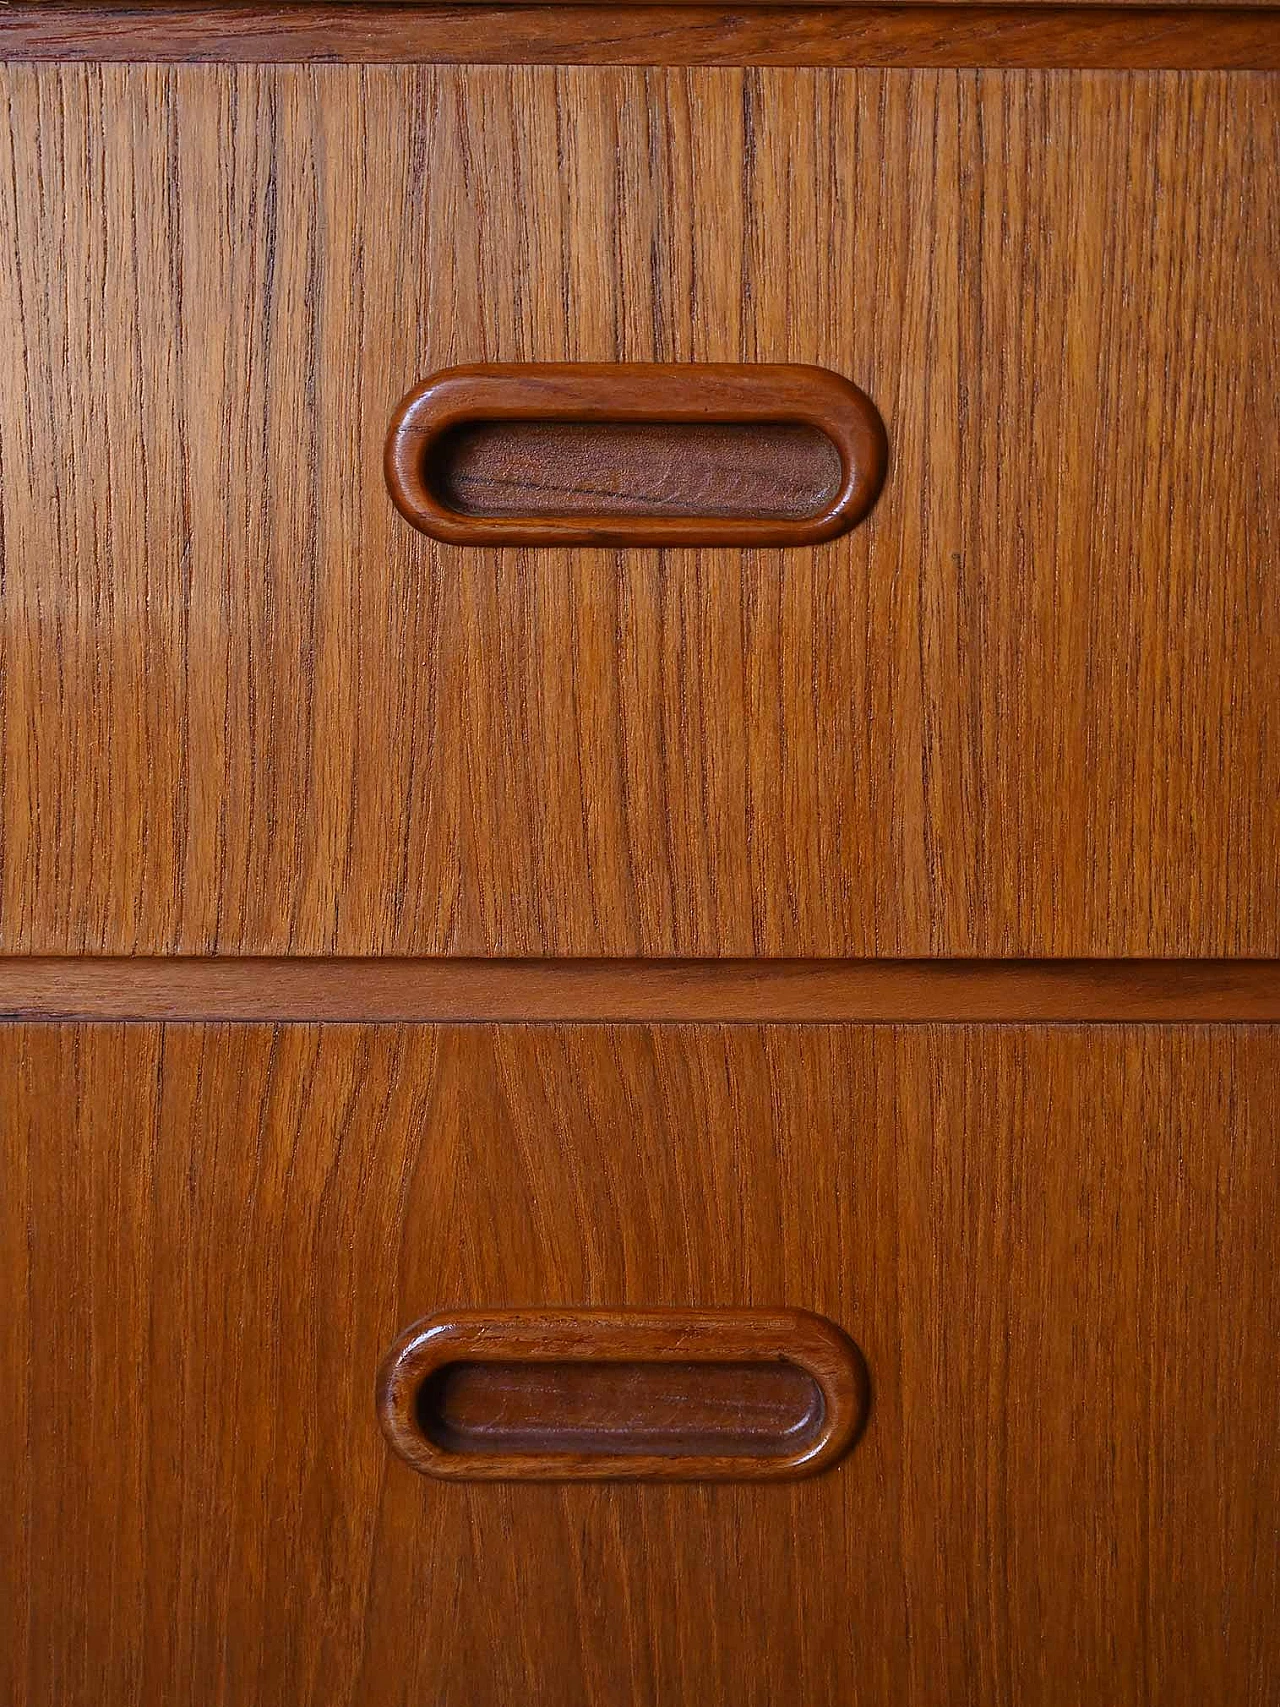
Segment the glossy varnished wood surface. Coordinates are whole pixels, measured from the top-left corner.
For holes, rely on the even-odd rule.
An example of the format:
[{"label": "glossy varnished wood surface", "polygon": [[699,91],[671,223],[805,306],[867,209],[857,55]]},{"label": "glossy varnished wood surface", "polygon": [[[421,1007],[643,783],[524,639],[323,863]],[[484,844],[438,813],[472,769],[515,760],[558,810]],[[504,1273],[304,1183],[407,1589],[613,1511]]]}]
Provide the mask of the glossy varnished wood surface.
[{"label": "glossy varnished wood surface", "polygon": [[939,961],[820,961],[438,960],[87,958],[0,958],[0,1017],[22,1019],[273,1021],[633,1022],[676,1021],[821,1023],[834,1021],[897,1022],[1201,1022],[1280,1021],[1280,961]]},{"label": "glossy varnished wood surface", "polygon": [[792,6],[709,6],[529,5],[292,4],[257,8],[244,5],[6,5],[0,12],[0,59],[137,62],[257,62],[622,64],[626,65],[985,66],[1206,69],[1266,69],[1280,65],[1280,33],[1274,8],[1255,5],[1237,7],[1026,4],[1022,5]]},{"label": "glossy varnished wood surface", "polygon": [[[6,72],[0,159],[4,718],[0,949],[27,952],[739,955],[1273,955],[1280,951],[1280,764],[1276,752],[1278,431],[1280,83],[1259,74],[13,67]],[[458,360],[806,360],[857,376],[886,418],[894,459],[878,509],[847,539],[803,553],[463,553],[414,537],[388,504],[378,467],[390,411],[421,374]]]},{"label": "glossy varnished wood surface", "polygon": [[[0,1456],[0,1697],[25,1707],[142,1707],[246,1702],[361,1707],[429,1699],[442,1707],[729,1702],[751,1707],[935,1707],[940,1700],[1058,1707],[1271,1707],[1280,1654],[1274,1386],[1280,1331],[1274,1236],[1279,1208],[1280,1034],[1273,1028],[570,1028],[44,1027],[0,1030],[5,1191],[0,1196],[0,1395],[7,1448]],[[406,1322],[441,1308],[546,1306],[807,1307],[839,1322],[865,1350],[874,1399],[858,1447],[826,1477],[778,1486],[484,1486],[430,1482],[393,1459],[380,1437],[372,1400],[378,1358]]]}]

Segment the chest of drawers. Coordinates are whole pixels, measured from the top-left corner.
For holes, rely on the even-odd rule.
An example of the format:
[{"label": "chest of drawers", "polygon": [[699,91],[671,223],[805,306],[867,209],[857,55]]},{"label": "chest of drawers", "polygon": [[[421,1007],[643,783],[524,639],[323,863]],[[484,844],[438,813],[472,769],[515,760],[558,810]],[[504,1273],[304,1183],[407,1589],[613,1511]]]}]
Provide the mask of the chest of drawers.
[{"label": "chest of drawers", "polygon": [[[1280,1206],[1280,10],[1014,7],[11,7],[0,14],[0,645],[0,1079],[3,1095],[0,1696],[22,1707],[759,1704],[1169,1707],[1280,1703],[1277,1210]],[[389,497],[383,455],[404,397],[460,366],[475,418],[404,464],[447,519],[416,528]],[[841,480],[876,464],[832,528]]]}]

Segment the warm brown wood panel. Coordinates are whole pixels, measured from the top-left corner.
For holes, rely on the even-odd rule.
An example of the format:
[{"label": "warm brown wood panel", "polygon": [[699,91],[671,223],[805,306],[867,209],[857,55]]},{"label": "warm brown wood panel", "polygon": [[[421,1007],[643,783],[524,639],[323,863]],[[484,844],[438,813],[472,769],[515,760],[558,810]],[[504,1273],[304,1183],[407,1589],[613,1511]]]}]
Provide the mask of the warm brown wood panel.
[{"label": "warm brown wood panel", "polygon": [[[0,948],[10,951],[791,955],[1274,955],[1280,952],[1280,589],[1273,520],[1280,508],[1280,241],[1273,169],[1280,152],[1280,81],[1268,75],[11,67],[0,147],[0,443],[3,447],[4,843]],[[464,553],[421,540],[391,510],[378,466],[394,403],[424,373],[457,360],[808,361],[847,375],[874,397],[889,427],[891,470],[874,515],[845,541],[796,553]]]},{"label": "warm brown wood panel", "polygon": [[[442,1707],[621,1707],[702,1701],[757,1707],[936,1707],[939,1701],[1071,1707],[1273,1707],[1280,1666],[1280,1490],[1274,1402],[1280,1331],[1275,1229],[1280,1217],[1280,1032],[1274,1028],[340,1029],[9,1027],[0,1032],[5,1191],[0,1195],[0,1407],[0,1697],[18,1707],[214,1707],[215,1702],[370,1707],[428,1699]],[[397,1462],[382,1443],[372,1402],[378,1357],[407,1321],[442,1307],[549,1305],[808,1307],[839,1323],[865,1350],[874,1397],[858,1447],[825,1477],[778,1486],[488,1486],[434,1483]]]},{"label": "warm brown wood panel", "polygon": [[277,62],[692,65],[856,65],[1274,69],[1280,62],[1280,30],[1275,9],[1254,4],[1226,9],[1184,5],[980,5],[834,6],[538,5],[512,5],[300,4],[264,7],[194,4],[131,6],[11,4],[0,10],[0,59],[137,62]]}]

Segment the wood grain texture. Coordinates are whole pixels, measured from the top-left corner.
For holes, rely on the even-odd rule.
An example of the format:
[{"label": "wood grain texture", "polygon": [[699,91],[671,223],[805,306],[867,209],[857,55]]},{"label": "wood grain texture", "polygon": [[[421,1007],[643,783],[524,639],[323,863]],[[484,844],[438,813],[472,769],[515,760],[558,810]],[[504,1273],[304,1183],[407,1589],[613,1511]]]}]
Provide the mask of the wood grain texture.
[{"label": "wood grain texture", "polygon": [[1055,67],[1206,69],[1275,69],[1280,59],[1277,12],[1268,4],[1237,7],[1041,5],[819,6],[665,6],[531,5],[408,6],[347,4],[118,6],[6,5],[0,9],[0,59],[127,62],[542,64]]},{"label": "wood grain texture", "polygon": [[[403,399],[388,429],[383,466],[390,495],[405,519],[439,541],[466,546],[530,545],[795,547],[832,539],[863,520],[882,488],[888,455],[884,425],[872,401],[848,378],[811,365],[703,363],[571,364],[473,364],[430,374]],[[545,501],[543,478],[512,503],[512,476],[529,452],[512,454],[510,432],[550,425],[580,429],[591,447],[596,428],[616,434],[626,425],[647,427],[657,440],[623,442],[621,469],[609,473],[597,450],[579,448],[576,480],[551,477],[550,492],[570,488],[562,509]],[[449,503],[459,435],[481,428],[501,431],[497,452],[489,439],[487,490],[499,493],[501,502],[460,510]],[[767,451],[765,442],[749,447],[751,433],[807,428],[807,507],[779,508],[776,493],[796,483],[795,448],[773,481],[753,472]],[[734,451],[724,447],[708,467],[704,433],[736,423],[749,448],[739,446],[733,479],[723,476]]]},{"label": "wood grain texture", "polygon": [[[3,448],[3,849],[0,945],[6,952],[680,955],[1276,956],[1280,951],[1280,590],[1273,519],[1280,510],[1280,203],[1280,82],[1270,76],[890,72],[14,67],[7,72],[0,145],[0,444]],[[462,360],[802,360],[856,375],[885,415],[895,459],[877,511],[847,539],[803,553],[458,552],[411,536],[389,506],[377,468],[390,410],[421,373]]]},{"label": "wood grain texture", "polygon": [[448,433],[441,444],[432,482],[443,505],[472,517],[517,517],[530,514],[568,515],[573,518],[689,515],[715,517],[804,519],[826,509],[839,491],[842,470],[834,445],[818,429],[794,424],[758,422],[746,428],[723,423],[675,427],[660,423],[617,424],[529,422],[483,422]]},{"label": "wood grain texture", "polygon": [[714,1363],[486,1362],[454,1363],[429,1380],[419,1397],[420,1430],[444,1449],[488,1456],[510,1450],[560,1450],[639,1454],[733,1451],[753,1459],[778,1453],[810,1431],[822,1414],[822,1397],[812,1377],[790,1362]]},{"label": "wood grain texture", "polygon": [[894,1022],[1280,1022],[1280,961],[752,961],[231,959],[0,959],[0,1018],[88,1020],[578,1022],[710,1021],[735,1023]]},{"label": "wood grain texture", "polygon": [[429,1317],[407,1329],[383,1360],[378,1379],[378,1414],[389,1444],[416,1470],[439,1478],[468,1480],[558,1480],[741,1481],[790,1480],[828,1470],[846,1453],[866,1416],[869,1382],[858,1348],[832,1323],[797,1309],[541,1309],[453,1311]]},{"label": "wood grain texture", "polygon": [[[385,1706],[427,1699],[441,1707],[622,1707],[700,1701],[759,1707],[935,1707],[939,1701],[1052,1707],[1273,1707],[1280,1666],[1280,1484],[1274,1406],[1280,1315],[1274,1232],[1279,1214],[1280,1033],[1274,1028],[635,1029],[5,1027],[0,1035],[5,1100],[0,1395],[7,1449],[0,1457],[0,1697],[18,1707]],[[485,1486],[431,1482],[397,1462],[382,1442],[371,1403],[377,1359],[406,1321],[438,1309],[473,1306],[779,1306],[818,1310],[863,1346],[874,1389],[870,1421],[855,1451],[827,1476],[781,1486]]]}]

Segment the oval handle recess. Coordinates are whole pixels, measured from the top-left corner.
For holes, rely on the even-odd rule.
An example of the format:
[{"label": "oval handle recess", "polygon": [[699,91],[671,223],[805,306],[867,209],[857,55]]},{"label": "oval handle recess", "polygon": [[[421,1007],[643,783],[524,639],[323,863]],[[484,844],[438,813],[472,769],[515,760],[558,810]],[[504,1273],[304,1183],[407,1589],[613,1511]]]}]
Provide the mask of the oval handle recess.
[{"label": "oval handle recess", "polygon": [[384,467],[392,499],[409,522],[437,539],[453,544],[786,546],[817,543],[851,528],[869,511],[884,480],[888,449],[883,424],[872,402],[849,380],[816,366],[767,364],[537,364],[460,366],[433,374],[402,401],[388,434]]},{"label": "oval handle recess", "polygon": [[403,1334],[381,1365],[377,1401],[380,1420],[391,1446],[418,1471],[449,1479],[517,1479],[776,1480],[808,1476],[832,1464],[853,1442],[865,1418],[869,1394],[865,1365],[855,1345],[827,1319],[799,1310],[587,1310],[461,1311],[422,1320]]}]

